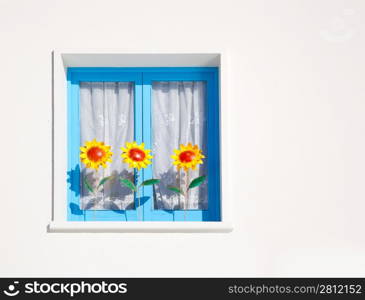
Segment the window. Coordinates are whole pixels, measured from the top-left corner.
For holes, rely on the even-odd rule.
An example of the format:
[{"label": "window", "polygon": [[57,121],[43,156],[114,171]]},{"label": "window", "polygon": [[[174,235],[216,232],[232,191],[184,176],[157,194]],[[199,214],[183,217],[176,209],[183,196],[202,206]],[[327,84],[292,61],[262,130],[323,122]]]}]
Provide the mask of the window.
[{"label": "window", "polygon": [[[149,68],[106,68],[70,67],[67,72],[68,93],[67,114],[67,156],[68,160],[67,181],[67,221],[221,221],[219,123],[218,68],[213,67]],[[110,146],[113,153],[112,162],[108,163],[106,168],[100,168],[96,171],[87,168],[80,161],[80,147],[94,139]],[[187,146],[188,142],[198,146],[206,157],[196,170],[187,173],[173,166],[171,156],[181,143]],[[152,164],[136,173],[121,158],[122,148],[128,142],[134,141],[138,144],[144,143],[146,149],[151,149],[153,157]],[[142,186],[138,195],[119,181],[120,177],[139,184],[145,180],[153,178],[161,180],[153,185]],[[192,180],[201,176],[206,176],[205,181],[197,187],[190,189],[187,198],[173,191],[170,186],[185,189]],[[101,187],[99,193],[92,193],[89,187],[96,188],[102,178],[109,178]]]}]

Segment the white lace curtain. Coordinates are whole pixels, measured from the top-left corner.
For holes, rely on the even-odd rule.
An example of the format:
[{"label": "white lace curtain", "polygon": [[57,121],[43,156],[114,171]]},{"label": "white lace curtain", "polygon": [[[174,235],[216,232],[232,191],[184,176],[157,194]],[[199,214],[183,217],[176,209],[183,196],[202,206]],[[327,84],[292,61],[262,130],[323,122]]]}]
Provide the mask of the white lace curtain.
[{"label": "white lace curtain", "polygon": [[[86,175],[92,185],[96,186],[102,177],[114,175],[114,179],[106,183],[102,194],[96,198],[88,191],[82,181],[80,182],[81,190],[81,209],[96,210],[117,210],[134,209],[134,196],[128,188],[122,187],[117,178],[118,175],[133,180],[133,172],[120,158],[120,148],[125,142],[134,140],[134,84],[129,82],[80,82],[80,108],[81,146],[87,141],[95,139],[104,142],[112,147],[113,156],[111,162],[106,169],[100,168],[96,174],[81,164],[81,181]],[[161,179],[161,183],[154,187],[154,203],[155,209],[183,209],[185,203],[183,198],[165,188],[170,185],[183,187],[186,183],[186,179],[182,171],[178,173],[172,163],[171,157],[173,150],[179,148],[179,144],[195,143],[206,153],[205,83],[200,81],[173,81],[171,82],[154,82],[152,88],[152,125],[153,177]],[[201,186],[190,191],[188,205],[188,209],[207,209],[207,181]],[[190,180],[201,175],[206,175],[206,158],[204,164],[199,166],[196,171],[190,171]]]},{"label": "white lace curtain", "polygon": [[[171,186],[186,187],[186,182],[185,174],[183,171],[177,172],[175,166],[172,166],[172,161],[171,157],[174,149],[178,149],[180,144],[186,144],[190,142],[197,145],[202,149],[204,154],[206,154],[206,127],[205,104],[205,82],[199,81],[168,81],[164,82],[153,82],[152,89],[152,129],[153,151],[154,156],[153,165],[153,177],[161,179],[161,184],[155,186],[155,209],[184,209],[184,198],[168,190],[166,187]],[[207,209],[207,181],[199,187],[191,190],[190,191],[187,206],[190,209]],[[204,159],[205,164],[199,166],[196,171],[189,171],[190,180],[201,175],[206,175],[206,159]]]},{"label": "white lace curtain", "polygon": [[115,175],[113,180],[107,182],[104,186],[104,190],[100,197],[96,198],[89,193],[83,182],[80,182],[81,188],[81,209],[99,210],[110,209],[115,210],[134,209],[134,196],[128,188],[122,187],[118,180],[117,175],[133,180],[133,172],[121,161],[120,154],[120,147],[124,145],[126,141],[134,141],[134,87],[133,83],[127,82],[80,82],[80,110],[81,146],[87,141],[95,139],[98,141],[102,141],[111,146],[111,151],[113,152],[112,163],[107,163],[108,167],[105,169],[101,167],[97,173],[88,169],[82,164],[81,167],[81,181],[84,176],[88,176],[89,180],[95,187],[101,178],[106,176]]}]

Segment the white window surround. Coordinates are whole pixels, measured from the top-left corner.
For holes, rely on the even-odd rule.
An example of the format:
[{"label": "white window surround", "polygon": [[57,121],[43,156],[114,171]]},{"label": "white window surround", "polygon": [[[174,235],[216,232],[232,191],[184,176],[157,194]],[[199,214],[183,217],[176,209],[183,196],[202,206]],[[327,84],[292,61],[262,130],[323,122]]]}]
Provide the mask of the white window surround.
[{"label": "white window surround", "polygon": [[[228,152],[232,139],[230,135],[229,114],[230,109],[227,85],[228,80],[227,75],[227,52],[219,51],[213,52],[200,51],[192,53],[175,52],[157,53],[102,51],[84,51],[54,50],[53,55],[53,183],[52,218],[48,226],[48,232],[93,232],[97,233],[104,232],[229,232],[233,230],[233,225],[231,215],[231,207],[230,203],[233,199],[232,190],[229,179],[230,175],[229,171],[231,164]],[[73,222],[67,221],[67,149],[64,145],[67,145],[67,91],[66,76],[68,67],[219,67],[220,72],[221,144],[221,221],[217,222],[127,222],[101,221]]]}]

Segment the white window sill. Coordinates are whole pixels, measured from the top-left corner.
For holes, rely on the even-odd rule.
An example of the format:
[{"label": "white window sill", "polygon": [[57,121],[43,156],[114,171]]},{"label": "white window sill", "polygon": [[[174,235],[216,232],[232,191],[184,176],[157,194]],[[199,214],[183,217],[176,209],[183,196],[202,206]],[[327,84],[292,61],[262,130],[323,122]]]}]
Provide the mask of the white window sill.
[{"label": "white window sill", "polygon": [[48,227],[48,232],[57,233],[67,232],[74,233],[139,233],[145,233],[149,232],[162,233],[174,232],[179,233],[194,233],[198,232],[203,233],[224,233],[231,232],[233,228],[232,224],[227,222],[108,222],[110,221],[102,222],[91,222],[51,222]]}]

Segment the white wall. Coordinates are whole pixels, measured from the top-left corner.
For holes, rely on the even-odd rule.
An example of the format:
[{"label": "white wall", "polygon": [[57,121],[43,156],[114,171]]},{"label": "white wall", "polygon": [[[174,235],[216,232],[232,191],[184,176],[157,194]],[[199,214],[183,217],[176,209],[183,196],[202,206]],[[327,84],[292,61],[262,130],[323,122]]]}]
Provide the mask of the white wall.
[{"label": "white wall", "polygon": [[[231,1],[194,0],[176,1],[122,1],[118,0],[46,1],[0,0],[1,112],[1,159],[0,276],[333,276],[365,276],[365,218],[365,146],[364,139],[365,89],[364,28],[365,2],[360,0],[286,1]],[[236,170],[230,175],[236,187],[234,203],[235,231],[229,234],[48,234],[45,228],[50,219],[51,207],[51,49],[58,48],[138,50],[151,52],[223,47],[230,51],[230,101],[235,104],[230,116],[236,138],[230,151]]]}]

